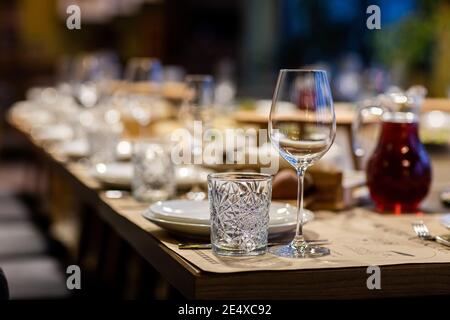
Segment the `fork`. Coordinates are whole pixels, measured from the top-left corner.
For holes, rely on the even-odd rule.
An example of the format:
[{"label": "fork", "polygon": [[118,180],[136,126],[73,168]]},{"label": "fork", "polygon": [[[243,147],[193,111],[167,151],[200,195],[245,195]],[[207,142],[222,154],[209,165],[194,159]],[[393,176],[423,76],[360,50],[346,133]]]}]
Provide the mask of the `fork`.
[{"label": "fork", "polygon": [[412,223],[412,226],[415,232],[420,239],[430,241],[435,241],[441,244],[448,246],[450,246],[450,242],[446,236],[433,236],[429,231],[427,227],[423,222],[424,221],[417,221]]}]

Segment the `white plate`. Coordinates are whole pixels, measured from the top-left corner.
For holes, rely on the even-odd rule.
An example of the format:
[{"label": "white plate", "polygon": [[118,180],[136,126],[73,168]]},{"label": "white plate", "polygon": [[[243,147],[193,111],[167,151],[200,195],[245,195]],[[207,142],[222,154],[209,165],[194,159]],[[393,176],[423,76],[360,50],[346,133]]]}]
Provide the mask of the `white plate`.
[{"label": "white plate", "polygon": [[90,169],[90,175],[98,180],[104,184],[111,186],[123,188],[130,188],[131,182],[133,175],[133,167],[131,163],[127,162],[115,162],[105,164],[101,163],[96,165]]},{"label": "white plate", "polygon": [[[91,176],[98,180],[106,185],[129,189],[131,186],[131,181],[133,178],[133,166],[131,162],[112,162],[94,166],[89,171]],[[176,173],[175,180],[178,188],[185,188],[195,184],[202,185],[206,185],[207,181],[207,175],[213,171],[202,168],[191,166],[181,166],[176,168]]]},{"label": "white plate", "polygon": [[67,125],[63,124],[54,124],[56,125],[51,125],[39,128],[35,130],[35,138],[40,141],[55,142],[59,141],[63,141],[71,139],[73,135],[73,131],[71,127]]},{"label": "white plate", "polygon": [[[173,233],[193,237],[204,237],[209,236],[210,232],[209,217],[209,205],[205,207],[205,203],[208,204],[208,201],[199,201],[197,205],[191,204],[190,209],[195,207],[202,208],[202,211],[195,211],[203,213],[197,215],[201,220],[182,220],[183,217],[175,217],[176,220],[168,220],[167,215],[154,213],[151,209],[153,205],[143,213],[143,216],[157,225]],[[275,202],[271,204],[269,228],[269,233],[271,237],[277,236],[283,233],[293,231],[296,225],[295,208],[287,204]],[[306,224],[314,219],[314,215],[311,211],[304,209],[304,223]],[[187,206],[187,202],[196,202],[189,200],[174,200],[168,202],[173,202],[178,201],[177,206],[182,204],[183,201]],[[172,214],[169,219],[175,219]]]},{"label": "white plate", "polygon": [[[90,175],[106,185],[130,189],[133,176],[133,167],[131,162],[112,162],[114,163],[101,164],[91,168],[90,171]],[[202,168],[191,166],[180,166],[176,168],[176,175],[175,179],[178,188],[185,188],[195,184],[202,185],[206,185],[207,181],[207,175],[213,171]]]},{"label": "white plate", "polygon": [[80,139],[76,140],[75,140],[63,143],[61,146],[61,153],[69,157],[78,158],[80,158],[88,156],[89,150],[89,146],[86,140]]},{"label": "white plate", "polygon": [[[178,200],[158,201],[150,206],[149,209],[153,213],[156,218],[176,222],[201,224],[210,225],[210,208],[208,200],[200,201],[195,201],[183,199]],[[296,221],[296,208],[286,203],[276,202],[272,202],[270,209],[270,225],[275,225],[288,223]],[[307,215],[308,222],[312,215],[310,211],[305,209]]]}]

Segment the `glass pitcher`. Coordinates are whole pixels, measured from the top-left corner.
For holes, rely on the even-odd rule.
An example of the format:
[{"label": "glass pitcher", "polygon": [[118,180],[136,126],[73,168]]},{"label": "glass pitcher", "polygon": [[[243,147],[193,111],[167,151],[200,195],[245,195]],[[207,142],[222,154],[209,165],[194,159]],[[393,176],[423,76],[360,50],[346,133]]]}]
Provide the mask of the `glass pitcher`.
[{"label": "glass pitcher", "polygon": [[431,167],[428,155],[419,138],[418,131],[418,113],[426,94],[425,88],[417,85],[404,92],[396,88],[390,89],[386,94],[361,102],[358,108],[356,121],[353,122],[353,150],[356,158],[361,158],[366,154],[358,142],[357,135],[363,120],[364,113],[381,117],[381,130],[376,147],[369,158],[366,166],[367,184],[372,198],[378,211],[383,212],[393,212],[398,214],[406,212],[416,212],[420,203],[428,193],[431,182]]}]

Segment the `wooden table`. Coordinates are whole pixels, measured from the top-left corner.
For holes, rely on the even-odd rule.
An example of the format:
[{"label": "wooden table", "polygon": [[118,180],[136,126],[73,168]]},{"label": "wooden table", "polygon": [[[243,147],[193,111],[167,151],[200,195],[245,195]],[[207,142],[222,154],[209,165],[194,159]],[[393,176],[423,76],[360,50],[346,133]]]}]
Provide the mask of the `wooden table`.
[{"label": "wooden table", "polygon": [[366,286],[367,277],[366,268],[361,267],[337,269],[303,270],[283,271],[279,272],[271,271],[246,272],[226,274],[204,272],[169,249],[151,234],[146,231],[140,213],[145,206],[132,199],[127,199],[127,206],[120,207],[119,201],[106,198],[96,182],[74,166],[51,154],[48,149],[36,144],[24,127],[10,121],[12,129],[25,138],[31,148],[41,155],[54,171],[73,186],[80,203],[95,209],[88,214],[96,214],[113,228],[118,235],[128,243],[171,284],[188,299],[341,299],[395,297],[450,294],[450,263],[434,264],[418,264],[387,266],[382,266],[383,281],[381,290],[368,290]]}]

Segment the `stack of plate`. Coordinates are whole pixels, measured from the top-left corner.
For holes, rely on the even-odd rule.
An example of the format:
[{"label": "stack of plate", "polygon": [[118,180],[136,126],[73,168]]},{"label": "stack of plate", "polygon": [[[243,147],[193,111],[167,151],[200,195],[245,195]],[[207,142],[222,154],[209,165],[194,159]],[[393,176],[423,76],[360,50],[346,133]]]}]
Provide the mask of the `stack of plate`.
[{"label": "stack of plate", "polygon": [[[108,187],[112,187],[129,189],[131,186],[133,175],[133,166],[131,162],[113,162],[111,163],[99,164],[90,168],[89,172],[91,176],[95,178]],[[206,186],[207,182],[207,175],[213,171],[204,168],[192,166],[177,166],[175,172],[175,183],[178,188],[189,188],[190,186],[197,185]]]},{"label": "stack of plate", "polygon": [[[176,200],[170,200],[168,201],[160,201],[150,206],[143,214],[143,216],[157,225],[175,234],[191,237],[208,237],[210,234],[210,210],[208,201]],[[286,203],[272,202],[270,210],[269,237],[277,237],[294,230],[296,225],[296,208]],[[304,224],[314,219],[313,213],[308,210],[304,210]]]}]

